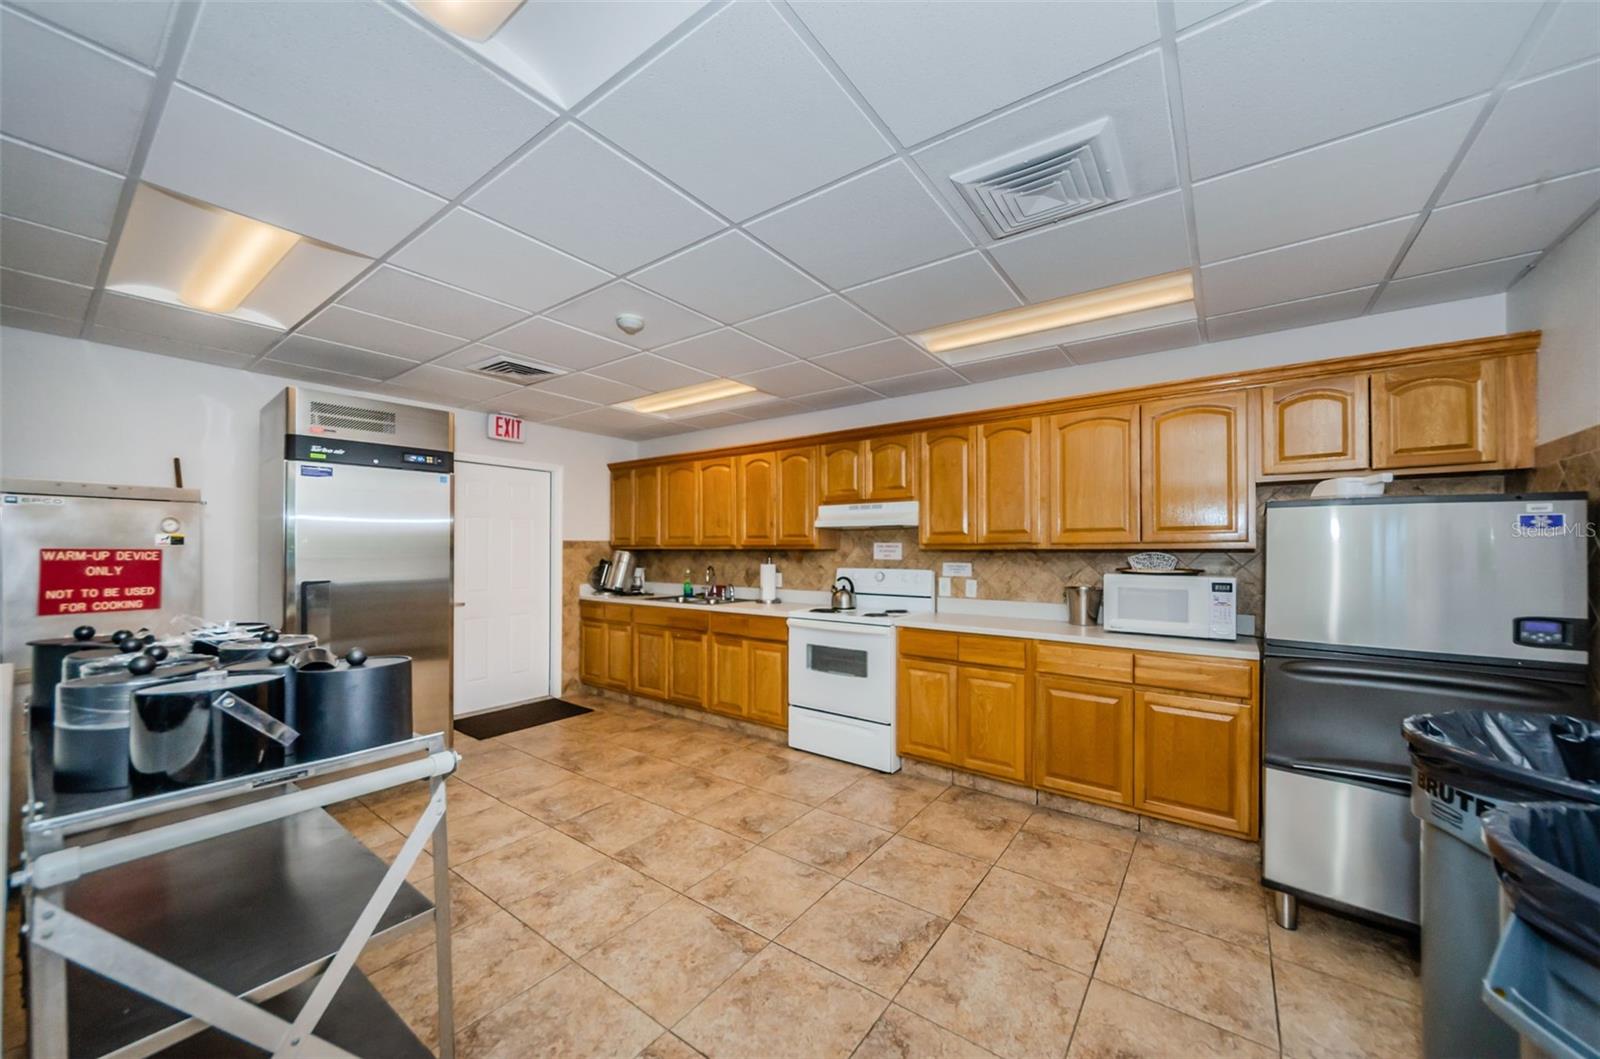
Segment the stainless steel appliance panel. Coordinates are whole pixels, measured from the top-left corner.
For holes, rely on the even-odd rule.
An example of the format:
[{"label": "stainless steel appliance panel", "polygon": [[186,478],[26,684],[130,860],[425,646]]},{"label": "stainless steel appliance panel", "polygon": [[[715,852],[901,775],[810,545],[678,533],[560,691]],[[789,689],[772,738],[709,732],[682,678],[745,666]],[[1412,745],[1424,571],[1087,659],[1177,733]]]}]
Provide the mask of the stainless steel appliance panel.
[{"label": "stainless steel appliance panel", "polygon": [[[1514,619],[1534,616],[1581,622],[1586,618],[1585,502],[1582,498],[1496,497],[1388,497],[1357,500],[1280,502],[1267,506],[1267,585],[1265,633],[1268,640],[1429,656],[1451,656],[1474,661],[1511,660],[1547,665],[1587,663],[1582,639],[1571,649],[1520,644],[1514,636]],[[1532,533],[1518,524],[1521,516],[1554,517],[1569,531],[1558,534]]]}]

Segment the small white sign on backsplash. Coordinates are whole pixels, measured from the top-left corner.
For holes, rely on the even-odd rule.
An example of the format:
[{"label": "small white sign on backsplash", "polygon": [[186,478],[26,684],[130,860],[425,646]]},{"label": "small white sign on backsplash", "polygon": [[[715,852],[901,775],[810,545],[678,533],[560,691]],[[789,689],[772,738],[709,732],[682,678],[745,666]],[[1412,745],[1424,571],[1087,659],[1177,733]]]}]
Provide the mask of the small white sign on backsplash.
[{"label": "small white sign on backsplash", "polygon": [[943,562],[941,572],[942,576],[957,578],[971,578],[973,574],[973,567],[971,562]]},{"label": "small white sign on backsplash", "polygon": [[899,561],[903,559],[903,542],[874,542],[873,547],[873,560]]}]

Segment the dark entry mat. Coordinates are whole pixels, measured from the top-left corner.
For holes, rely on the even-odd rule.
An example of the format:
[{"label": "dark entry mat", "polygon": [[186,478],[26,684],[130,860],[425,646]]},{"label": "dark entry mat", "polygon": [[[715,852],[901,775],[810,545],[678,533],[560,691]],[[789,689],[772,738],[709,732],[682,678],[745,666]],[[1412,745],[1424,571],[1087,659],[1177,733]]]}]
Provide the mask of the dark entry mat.
[{"label": "dark entry mat", "polygon": [[461,718],[454,723],[454,730],[476,739],[484,739],[592,712],[589,708],[558,699],[546,699]]}]

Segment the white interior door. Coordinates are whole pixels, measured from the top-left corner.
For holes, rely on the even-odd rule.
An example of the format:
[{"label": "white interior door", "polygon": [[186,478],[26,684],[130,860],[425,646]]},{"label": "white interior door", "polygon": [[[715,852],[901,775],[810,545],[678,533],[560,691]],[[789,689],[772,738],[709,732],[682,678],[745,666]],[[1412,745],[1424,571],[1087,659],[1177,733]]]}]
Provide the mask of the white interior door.
[{"label": "white interior door", "polygon": [[462,462],[456,462],[455,585],[455,715],[461,715],[532,700],[551,694],[553,639],[550,624],[552,601],[552,474],[547,471]]}]

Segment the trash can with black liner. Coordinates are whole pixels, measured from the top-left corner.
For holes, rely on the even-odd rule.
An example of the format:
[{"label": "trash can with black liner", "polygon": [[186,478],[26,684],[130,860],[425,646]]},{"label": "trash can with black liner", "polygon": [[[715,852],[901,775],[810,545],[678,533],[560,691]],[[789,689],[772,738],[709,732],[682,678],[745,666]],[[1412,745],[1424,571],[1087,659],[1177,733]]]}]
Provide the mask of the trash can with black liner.
[{"label": "trash can with black liner", "polygon": [[1499,887],[1482,834],[1481,815],[1503,806],[1549,801],[1600,805],[1600,723],[1567,715],[1466,710],[1408,717],[1401,726],[1412,758],[1412,813],[1422,822],[1420,900],[1422,927],[1422,1043],[1426,1059],[1513,1059],[1520,1051],[1519,1035],[1491,1011],[1481,998],[1482,982],[1499,939]]}]

